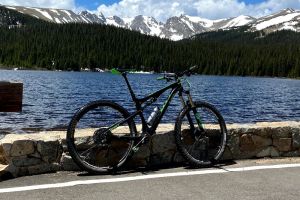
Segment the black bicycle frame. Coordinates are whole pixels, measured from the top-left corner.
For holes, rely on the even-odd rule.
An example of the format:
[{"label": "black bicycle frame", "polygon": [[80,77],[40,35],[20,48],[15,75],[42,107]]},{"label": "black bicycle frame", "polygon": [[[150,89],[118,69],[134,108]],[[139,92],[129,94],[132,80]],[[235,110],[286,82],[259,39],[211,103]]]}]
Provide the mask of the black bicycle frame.
[{"label": "black bicycle frame", "polygon": [[[169,105],[176,93],[178,93],[180,99],[183,106],[185,106],[188,104],[193,108],[194,108],[193,102],[189,92],[188,91],[184,91],[180,80],[178,80],[170,85],[143,98],[137,98],[134,93],[128,80],[125,72],[121,74],[124,77],[133,101],[134,101],[137,111],[135,112],[125,119],[118,122],[108,128],[108,130],[112,130],[120,126],[125,123],[129,120],[134,118],[139,115],[141,119],[142,125],[142,131],[141,136],[114,136],[115,139],[124,140],[134,140],[138,141],[138,146],[142,142],[145,135],[154,135],[157,128]],[[153,104],[162,94],[170,89],[171,91],[168,97],[160,111],[160,115],[155,120],[152,125],[153,126],[148,126],[148,125],[143,114],[143,110],[147,107]],[[188,112],[187,117],[192,129],[194,129],[193,121]],[[183,93],[188,94],[188,101],[190,103],[186,103],[183,97]],[[141,106],[144,105],[146,106]]]},{"label": "black bicycle frame", "polygon": [[[171,101],[177,92],[181,91],[183,90],[180,81],[177,81],[166,87],[160,90],[155,92],[150,95],[143,98],[137,98],[135,95],[127,78],[126,73],[122,73],[127,85],[133,101],[135,103],[136,109],[137,111],[131,115],[128,119],[134,118],[138,115],[139,115],[142,123],[142,133],[147,133],[151,135],[155,134],[155,132]],[[150,127],[148,125],[143,114],[143,110],[147,107],[151,105],[155,102],[156,102],[159,97],[168,90],[172,90],[171,91],[166,101],[160,111],[160,115],[158,116]],[[182,94],[182,92],[178,93]]]}]

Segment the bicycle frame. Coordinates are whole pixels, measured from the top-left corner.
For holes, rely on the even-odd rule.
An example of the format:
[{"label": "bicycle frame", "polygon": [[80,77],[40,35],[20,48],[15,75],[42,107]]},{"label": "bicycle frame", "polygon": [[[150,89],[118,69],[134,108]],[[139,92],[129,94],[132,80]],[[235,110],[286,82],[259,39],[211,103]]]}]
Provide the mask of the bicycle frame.
[{"label": "bicycle frame", "polygon": [[[116,123],[110,127],[109,126],[109,130],[112,130],[118,127],[123,124],[130,119],[132,119],[139,115],[140,118],[142,123],[142,136],[146,134],[152,135],[156,133],[155,132],[161,120],[169,106],[172,100],[176,93],[178,93],[180,99],[183,106],[187,105],[186,104],[182,94],[184,93],[188,95],[190,101],[192,106],[192,99],[188,91],[184,91],[180,80],[179,80],[160,90],[155,92],[150,95],[143,98],[137,98],[135,94],[132,89],[127,77],[127,73],[125,72],[121,74],[124,78],[127,85],[133,101],[135,103],[136,111],[127,118],[121,121]],[[171,91],[168,97],[163,106],[160,110],[160,115],[155,120],[152,125],[153,126],[148,126],[148,125],[143,114],[143,110],[147,107],[151,105],[155,102],[156,102],[159,97],[168,90],[172,90]],[[128,137],[128,139],[132,139],[132,137]],[[191,120],[192,119],[188,116],[189,120]],[[127,136],[122,136],[122,138],[123,138]]]},{"label": "bicycle frame", "polygon": [[[178,81],[160,90],[155,92],[150,95],[143,98],[136,98],[136,97],[130,85],[126,76],[126,74],[123,74],[129,90],[131,94],[132,100],[134,101],[136,108],[137,111],[131,116],[136,117],[134,116],[139,115],[142,123],[142,133],[147,133],[151,135],[153,135],[155,132],[170,103],[175,95],[178,91],[182,90],[182,87],[180,82]],[[169,90],[171,90],[171,91],[166,101],[163,106],[160,110],[160,113],[153,123],[152,126],[148,126],[143,113],[143,110],[157,101],[158,98],[163,94]]]}]

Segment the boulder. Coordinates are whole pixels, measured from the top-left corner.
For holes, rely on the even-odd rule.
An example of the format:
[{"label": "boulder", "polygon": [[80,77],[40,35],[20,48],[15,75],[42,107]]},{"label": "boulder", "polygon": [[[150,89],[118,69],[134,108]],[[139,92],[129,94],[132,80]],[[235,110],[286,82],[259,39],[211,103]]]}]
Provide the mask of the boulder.
[{"label": "boulder", "polygon": [[259,152],[256,156],[257,158],[270,157],[271,155],[271,147],[266,147],[266,148]]},{"label": "boulder", "polygon": [[78,166],[73,160],[71,156],[66,153],[63,153],[60,161],[61,169],[65,171],[77,171],[81,170]]},{"label": "boulder", "polygon": [[292,136],[292,128],[290,127],[276,127],[278,128],[274,128],[272,133],[272,137],[273,139],[286,138],[291,138]]},{"label": "boulder", "polygon": [[16,140],[18,141],[14,141],[10,150],[10,156],[14,157],[26,155],[33,154],[35,152],[35,148],[34,145],[35,145],[34,141],[30,140]]},{"label": "boulder", "polygon": [[4,165],[7,164],[8,164],[5,152],[3,147],[1,143],[0,145],[0,164]]},{"label": "boulder", "polygon": [[43,163],[43,161],[41,159],[28,157],[29,156],[20,156],[16,157],[13,157],[12,160],[12,164],[17,167],[25,167],[37,165]]},{"label": "boulder", "polygon": [[256,151],[262,149],[268,146],[272,145],[272,139],[270,138],[263,137],[255,135],[249,134],[243,134],[240,139],[240,147],[241,151],[247,151],[245,152]]},{"label": "boulder", "polygon": [[48,163],[58,162],[61,156],[62,152],[62,148],[59,141],[55,138],[52,139],[43,141],[38,141],[37,144],[37,151],[41,156],[42,160]]},{"label": "boulder", "polygon": [[275,139],[273,140],[273,144],[279,151],[283,152],[287,152],[292,150],[292,139],[290,138],[277,138],[279,139]]},{"label": "boulder", "polygon": [[279,151],[275,148],[273,147],[274,146],[270,147],[270,153],[271,157],[279,157],[280,155]]}]

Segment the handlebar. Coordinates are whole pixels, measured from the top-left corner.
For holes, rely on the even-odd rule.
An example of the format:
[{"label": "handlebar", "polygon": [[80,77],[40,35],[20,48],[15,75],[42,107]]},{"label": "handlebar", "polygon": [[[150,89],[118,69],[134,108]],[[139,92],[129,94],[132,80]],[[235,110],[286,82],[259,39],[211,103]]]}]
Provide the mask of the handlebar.
[{"label": "handlebar", "polygon": [[189,76],[199,67],[196,65],[194,66],[193,66],[186,70],[182,72],[177,74],[178,77],[181,77],[185,75],[188,76]]},{"label": "handlebar", "polygon": [[167,74],[167,76],[165,73],[163,77],[158,77],[157,80],[165,80],[169,81],[176,80],[181,77],[185,75],[188,76],[189,76],[199,67],[197,65],[193,66],[186,70],[182,72],[178,73],[171,74]]},{"label": "handlebar", "polygon": [[[181,77],[185,75],[188,76],[190,76],[198,67],[199,66],[195,65],[184,71],[179,73],[169,74],[164,74],[164,76],[162,77],[158,77],[157,80],[164,80],[169,81],[176,80]],[[111,70],[111,73],[114,74],[122,74],[123,72],[127,72],[131,70],[119,69],[115,69],[115,68]]]}]

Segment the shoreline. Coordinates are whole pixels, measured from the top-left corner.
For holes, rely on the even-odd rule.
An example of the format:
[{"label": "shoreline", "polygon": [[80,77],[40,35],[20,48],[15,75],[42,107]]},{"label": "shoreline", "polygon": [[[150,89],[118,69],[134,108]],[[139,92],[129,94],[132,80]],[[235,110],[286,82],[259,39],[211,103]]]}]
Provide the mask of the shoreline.
[{"label": "shoreline", "polygon": [[[266,121],[262,122],[244,123],[226,123],[227,130],[238,128],[263,128],[271,126],[271,127],[275,128],[292,126],[293,127],[300,126],[300,120],[294,120],[292,121]],[[16,135],[28,135],[45,134],[50,132],[54,132],[58,133],[67,132],[67,127],[63,127],[59,128],[24,128],[20,129],[20,132],[13,132],[18,130],[16,129],[1,129],[0,127],[0,136],[3,136],[0,140],[7,135],[13,134]],[[168,129],[169,130],[170,130],[174,129],[175,123],[176,122],[172,123],[161,123],[158,127],[157,132],[163,132]],[[141,124],[136,124],[137,130],[140,131],[141,129]]]},{"label": "shoreline", "polygon": [[[42,72],[62,72],[67,73],[65,72],[80,73],[110,73],[110,70],[101,72],[95,71],[86,71],[60,70],[51,70],[44,68],[38,68],[34,69],[30,68],[26,68],[15,70],[12,68],[6,67],[4,68],[0,66],[0,71],[23,71]],[[277,79],[283,79],[296,80],[300,80],[300,77],[289,77],[263,76],[259,76],[243,75],[245,76],[239,75],[223,75],[205,74],[194,74],[194,76],[201,76],[220,77],[227,77],[250,78],[258,78]],[[164,72],[157,72],[149,71],[151,72],[145,71],[138,71],[135,73],[129,73],[132,74],[164,74]],[[14,67],[17,68],[19,67]]]}]

